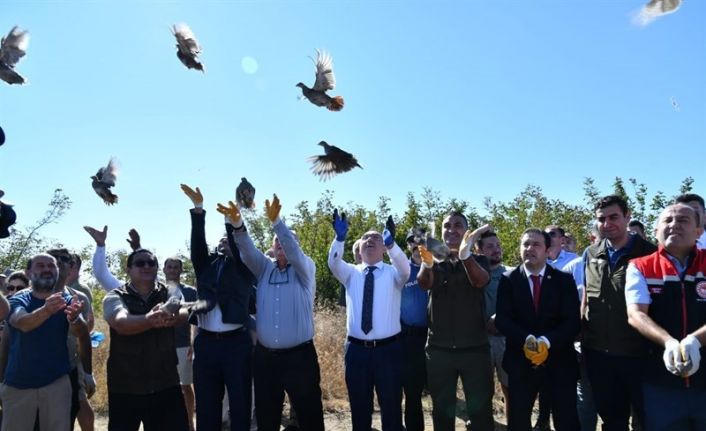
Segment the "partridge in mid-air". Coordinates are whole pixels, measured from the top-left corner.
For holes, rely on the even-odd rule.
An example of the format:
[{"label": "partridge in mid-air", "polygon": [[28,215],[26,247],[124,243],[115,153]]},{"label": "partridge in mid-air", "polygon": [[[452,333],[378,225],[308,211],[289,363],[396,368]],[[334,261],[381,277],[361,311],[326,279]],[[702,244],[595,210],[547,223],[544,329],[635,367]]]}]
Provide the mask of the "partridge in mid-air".
[{"label": "partridge in mid-air", "polygon": [[352,154],[340,149],[336,146],[330,145],[322,140],[318,145],[323,146],[325,154],[311,157],[308,159],[312,163],[311,170],[314,174],[320,176],[321,180],[328,180],[337,174],[347,172],[357,167],[362,169],[357,160]]},{"label": "partridge in mid-air", "polygon": [[94,190],[103,200],[107,205],[112,205],[118,202],[118,196],[112,193],[110,189],[114,186],[116,181],[118,172],[117,167],[117,160],[112,157],[106,167],[101,167],[95,175],[91,177],[92,181],[92,186]]},{"label": "partridge in mid-air", "polygon": [[255,196],[255,188],[249,183],[245,177],[241,177],[241,182],[236,189],[236,201],[240,209],[253,209],[255,206],[254,198]]},{"label": "partridge in mid-air", "polygon": [[676,12],[681,5],[682,0],[650,0],[648,4],[643,8],[653,15],[658,16]]},{"label": "partridge in mid-air", "polygon": [[24,78],[14,70],[15,66],[23,56],[25,56],[29,40],[29,33],[16,26],[14,26],[7,36],[2,38],[0,42],[0,79],[10,84],[23,84],[26,82]]},{"label": "partridge in mid-air", "polygon": [[3,130],[1,126],[0,129],[0,146],[4,144],[5,142],[5,135]]},{"label": "partridge in mid-air", "polygon": [[204,72],[203,64],[198,60],[198,56],[201,52],[201,48],[191,29],[185,24],[181,23],[173,25],[172,32],[177,41],[177,56],[184,66],[190,69],[195,69]]},{"label": "partridge in mid-air", "polygon": [[316,68],[316,79],[313,87],[311,88],[300,82],[296,86],[302,89],[303,96],[316,106],[325,107],[332,111],[340,111],[344,106],[344,99],[340,96],[330,97],[326,92],[335,88],[336,82],[333,70],[333,62],[330,55],[317,49],[317,57],[314,61]]}]

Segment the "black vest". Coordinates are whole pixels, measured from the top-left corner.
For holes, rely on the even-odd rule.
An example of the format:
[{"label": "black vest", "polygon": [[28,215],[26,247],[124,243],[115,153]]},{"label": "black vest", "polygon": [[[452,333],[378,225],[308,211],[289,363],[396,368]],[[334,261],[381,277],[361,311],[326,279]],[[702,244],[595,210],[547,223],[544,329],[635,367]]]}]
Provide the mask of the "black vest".
[{"label": "black vest", "polygon": [[[110,327],[110,353],[107,364],[108,386],[108,391],[113,393],[136,394],[151,394],[171,387],[178,386],[180,381],[177,370],[178,361],[176,351],[174,332],[172,327],[156,328],[132,335],[122,335]],[[158,283],[156,288],[149,296],[145,301],[128,283],[110,293],[118,294],[130,315],[146,315],[156,304],[167,301],[168,293],[166,286]]]}]

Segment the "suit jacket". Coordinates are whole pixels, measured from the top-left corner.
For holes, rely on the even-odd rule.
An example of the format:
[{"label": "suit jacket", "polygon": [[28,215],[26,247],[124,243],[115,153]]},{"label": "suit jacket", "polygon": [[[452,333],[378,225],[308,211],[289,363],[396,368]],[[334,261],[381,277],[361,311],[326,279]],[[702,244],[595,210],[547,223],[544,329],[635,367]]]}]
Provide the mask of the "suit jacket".
[{"label": "suit jacket", "polygon": [[[545,271],[541,286],[539,309],[535,311],[528,275],[524,272],[524,268],[521,264],[515,269],[504,274],[499,282],[496,313],[496,327],[506,338],[506,350],[503,362],[504,369],[510,374],[525,375],[534,371],[545,370],[551,374],[559,373],[578,377],[578,365],[573,343],[580,329],[579,302],[575,283],[572,276],[547,265]],[[534,369],[531,363],[524,355],[523,348],[526,338],[531,334],[537,337],[545,336],[551,344],[547,361],[540,367]]]}]

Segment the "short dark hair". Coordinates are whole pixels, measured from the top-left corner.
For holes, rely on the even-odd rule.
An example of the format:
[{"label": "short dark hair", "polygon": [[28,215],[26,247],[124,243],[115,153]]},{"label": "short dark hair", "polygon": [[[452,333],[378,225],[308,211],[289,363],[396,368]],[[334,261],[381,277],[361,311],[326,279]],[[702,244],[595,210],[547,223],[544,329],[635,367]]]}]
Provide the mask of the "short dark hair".
[{"label": "short dark hair", "polygon": [[683,203],[687,204],[691,202],[695,201],[699,203],[702,209],[706,209],[705,202],[703,198],[697,194],[691,193],[686,193],[681,195],[680,195],[675,198],[675,203]]},{"label": "short dark hair", "polygon": [[643,223],[638,220],[631,220],[628,225],[628,227],[638,227],[644,234],[645,230],[645,227]]},{"label": "short dark hair", "polygon": [[493,231],[485,231],[487,232],[483,232],[477,241],[477,245],[478,249],[481,249],[483,245],[483,240],[487,238],[493,237],[497,237],[497,234]]},{"label": "short dark hair", "polygon": [[72,260],[71,264],[77,266],[78,271],[79,270],[81,269],[82,261],[81,256],[75,253],[71,255]]},{"label": "short dark hair", "polygon": [[455,210],[451,210],[444,216],[444,220],[445,219],[453,217],[460,217],[463,221],[466,229],[467,227],[468,229],[468,221],[464,214],[462,212]]},{"label": "short dark hair", "polygon": [[127,260],[127,266],[128,268],[132,267],[132,264],[135,256],[138,254],[146,253],[152,256],[152,258],[157,265],[158,267],[158,260],[156,256],[152,252],[148,250],[143,248],[138,248],[140,249],[135,250],[128,255]]},{"label": "short dark hair", "polygon": [[169,262],[175,262],[179,263],[180,269],[183,270],[183,262],[181,258],[177,256],[173,256],[165,259],[165,265]]},{"label": "short dark hair", "polygon": [[7,277],[7,283],[8,283],[13,280],[19,279],[20,280],[28,287],[30,286],[30,281],[26,274],[22,271],[15,271]]},{"label": "short dark hair", "polygon": [[601,198],[595,203],[593,208],[594,212],[600,209],[603,209],[613,205],[618,205],[622,211],[623,215],[627,215],[629,211],[628,205],[626,200],[620,196],[616,195],[609,195]]},{"label": "short dark hair", "polygon": [[561,237],[565,237],[566,235],[566,233],[564,229],[558,225],[550,225],[545,228],[545,232],[547,230],[553,231],[551,230],[558,230],[561,235]]},{"label": "short dark hair", "polygon": [[68,249],[64,248],[53,248],[48,250],[47,249],[46,253],[55,257],[55,255],[65,255],[72,256]]},{"label": "short dark hair", "polygon": [[550,235],[546,232],[540,229],[536,228],[529,228],[522,232],[521,237],[527,234],[537,234],[541,235],[544,239],[545,245],[546,248],[549,249],[551,245],[551,239]]}]

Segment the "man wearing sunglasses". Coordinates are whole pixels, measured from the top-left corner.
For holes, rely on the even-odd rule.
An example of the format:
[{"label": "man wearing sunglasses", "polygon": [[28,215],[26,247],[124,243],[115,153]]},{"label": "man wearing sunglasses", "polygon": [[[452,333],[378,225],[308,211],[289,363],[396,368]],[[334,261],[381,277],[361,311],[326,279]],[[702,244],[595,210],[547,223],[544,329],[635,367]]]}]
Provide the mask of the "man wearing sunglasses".
[{"label": "man wearing sunglasses", "polygon": [[189,431],[186,409],[178,375],[175,337],[173,327],[186,322],[189,313],[183,308],[174,315],[160,307],[170,298],[167,286],[156,281],[158,262],[153,253],[144,249],[137,249],[128,255],[127,264],[128,283],[109,292],[103,300],[104,317],[110,327],[110,354],[107,365],[109,412],[109,429],[138,431],[141,422],[145,431],[171,430]]},{"label": "man wearing sunglasses", "polygon": [[[351,408],[353,431],[370,430],[373,405],[373,391],[377,392],[382,418],[382,431],[402,429],[401,407],[402,387],[401,365],[402,361],[402,352],[400,315],[402,290],[409,277],[410,267],[405,254],[394,241],[394,223],[390,216],[382,233],[372,230],[363,234],[361,248],[362,264],[354,265],[343,261],[344,246],[348,230],[348,220],[335,209],[333,216],[334,239],[329,250],[328,265],[334,277],[346,287],[347,337],[345,359],[345,377]],[[392,265],[383,262],[385,251],[389,255]]]},{"label": "man wearing sunglasses", "polygon": [[71,268],[72,256],[67,249],[63,248],[49,249],[47,253],[55,258],[59,271],[56,291],[63,285],[64,292],[69,295],[82,301],[83,305],[81,316],[86,321],[87,331],[76,337],[72,333],[68,333],[67,345],[71,370],[69,374],[72,389],[71,398],[71,422],[72,426],[78,415],[80,410],[84,409],[81,422],[88,429],[93,429],[93,412],[87,400],[91,396],[96,392],[96,382],[92,375],[92,350],[90,334],[94,324],[94,317],[91,302],[86,295],[67,286],[67,281]]},{"label": "man wearing sunglasses", "polygon": [[265,200],[265,213],[275,233],[271,249],[275,259],[269,258],[256,248],[245,227],[238,207],[232,201],[226,206],[219,203],[218,211],[226,216],[226,222],[233,226],[233,238],[239,250],[244,263],[257,279],[257,345],[254,352],[253,368],[255,383],[255,398],[258,431],[276,431],[280,429],[283,397],[286,391],[296,412],[300,427],[305,430],[324,431],[324,425],[320,383],[320,372],[316,350],[313,343],[314,331],[314,302],[316,290],[315,265],[312,259],[303,253],[295,235],[279,217],[281,207],[279,199],[275,194],[272,201]]}]

